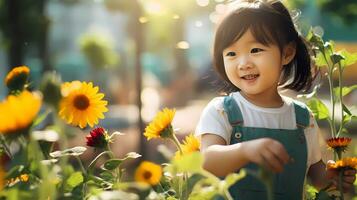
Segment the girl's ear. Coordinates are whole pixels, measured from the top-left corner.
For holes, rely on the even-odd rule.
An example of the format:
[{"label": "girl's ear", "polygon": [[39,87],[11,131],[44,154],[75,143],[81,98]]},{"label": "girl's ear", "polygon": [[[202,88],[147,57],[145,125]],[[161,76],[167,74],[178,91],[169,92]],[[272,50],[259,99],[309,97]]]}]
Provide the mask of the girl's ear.
[{"label": "girl's ear", "polygon": [[296,44],[295,42],[291,42],[285,46],[282,53],[282,64],[285,65],[289,64],[295,56],[296,52]]}]

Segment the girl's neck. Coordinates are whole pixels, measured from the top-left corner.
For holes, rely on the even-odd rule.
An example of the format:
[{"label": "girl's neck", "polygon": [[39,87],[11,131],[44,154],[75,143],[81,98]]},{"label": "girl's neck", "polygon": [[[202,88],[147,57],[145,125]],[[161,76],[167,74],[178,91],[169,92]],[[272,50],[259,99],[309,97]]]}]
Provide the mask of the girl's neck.
[{"label": "girl's neck", "polygon": [[283,106],[284,103],[281,97],[277,91],[275,95],[250,95],[245,93],[241,91],[240,94],[247,100],[253,104],[260,107],[271,108],[278,108],[282,106]]}]

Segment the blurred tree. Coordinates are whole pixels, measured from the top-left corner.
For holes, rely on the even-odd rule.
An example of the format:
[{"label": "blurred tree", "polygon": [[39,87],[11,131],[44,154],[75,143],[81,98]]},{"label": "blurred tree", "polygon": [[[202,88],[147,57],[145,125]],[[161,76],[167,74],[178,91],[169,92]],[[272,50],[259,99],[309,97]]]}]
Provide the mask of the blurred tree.
[{"label": "blurred tree", "polygon": [[0,29],[4,43],[4,47],[8,53],[8,59],[9,69],[20,65],[24,65],[24,57],[28,51],[29,53],[34,46],[38,51],[39,56],[43,63],[43,70],[50,70],[49,58],[47,52],[47,36],[49,25],[49,21],[45,15],[45,6],[48,0],[4,0],[0,2]]},{"label": "blurred tree", "polygon": [[[317,1],[312,1],[312,3],[316,3],[322,13],[326,13],[332,16],[342,19],[342,20],[346,25],[350,25],[356,23],[357,17],[357,1],[355,0],[343,0],[345,1],[337,0],[315,0]],[[309,2],[311,3],[311,1],[307,0],[285,0],[284,3],[285,3],[291,8],[295,8],[302,9],[308,6]]]},{"label": "blurred tree", "polygon": [[93,68],[97,69],[101,69],[115,67],[119,62],[119,57],[115,51],[113,41],[108,36],[98,33],[94,33],[92,34],[84,34],[80,39],[80,48],[82,52],[89,61],[89,62]]},{"label": "blurred tree", "polygon": [[[138,125],[140,133],[144,133],[144,124],[143,120],[141,116],[142,104],[141,98],[142,86],[142,66],[141,59],[143,52],[144,46],[144,36],[143,38],[144,25],[137,20],[142,16],[143,10],[139,0],[133,0],[129,1],[125,0],[106,0],[105,2],[108,9],[109,10],[114,12],[119,11],[123,12],[127,12],[130,16],[127,29],[130,35],[133,39],[135,43],[135,70],[136,92],[136,104],[138,108],[139,113],[138,120]],[[140,134],[141,138],[140,139],[139,149],[143,159],[147,158],[146,157],[146,145],[145,147],[146,142],[143,134]]]},{"label": "blurred tree", "polygon": [[342,1],[338,0],[317,0],[317,3],[319,7],[320,7],[322,11],[325,11],[336,17],[340,18],[348,25],[352,25],[350,24],[356,23],[357,17],[357,1],[355,0],[346,0]]}]

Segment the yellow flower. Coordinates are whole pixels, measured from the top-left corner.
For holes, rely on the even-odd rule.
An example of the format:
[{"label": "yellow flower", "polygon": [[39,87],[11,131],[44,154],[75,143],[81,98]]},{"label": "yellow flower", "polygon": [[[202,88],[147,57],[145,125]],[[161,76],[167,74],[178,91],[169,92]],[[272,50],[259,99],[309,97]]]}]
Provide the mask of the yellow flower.
[{"label": "yellow flower", "polygon": [[20,180],[23,182],[27,182],[29,179],[29,175],[27,174],[21,174],[20,176]]},{"label": "yellow flower", "polygon": [[7,87],[11,90],[22,90],[26,84],[28,79],[28,77],[30,70],[27,66],[20,66],[12,69],[7,75],[5,79],[5,83]]},{"label": "yellow flower", "polygon": [[337,150],[335,151],[340,151],[344,152],[347,148],[351,141],[351,138],[343,137],[339,137],[341,138],[331,138],[327,140],[327,145],[332,149]]},{"label": "yellow flower", "polygon": [[144,137],[145,135],[149,141],[151,139],[154,138],[165,138],[169,137],[173,135],[173,129],[171,124],[175,114],[176,110],[172,109],[165,108],[157,114],[154,119],[145,129]]},{"label": "yellow flower", "polygon": [[6,185],[11,187],[12,186],[20,182],[28,182],[29,178],[29,175],[27,174],[21,174],[21,175],[14,178],[12,178],[9,180],[7,180]]},{"label": "yellow flower", "polygon": [[340,160],[339,160],[335,162],[328,162],[327,165],[327,169],[332,169],[334,170],[347,169],[345,168],[350,169],[348,168],[356,169],[357,167],[357,157],[347,157]]},{"label": "yellow flower", "polygon": [[151,185],[155,185],[159,183],[162,175],[162,170],[161,166],[151,162],[145,161],[143,161],[136,170],[135,175],[135,180],[138,182],[143,182]]},{"label": "yellow flower", "polygon": [[[186,135],[184,142],[183,140],[183,145],[181,145],[183,155],[185,155],[189,154],[193,152],[200,151],[200,144],[201,146],[199,139],[192,134],[191,134],[187,136]],[[179,159],[180,157],[181,156],[179,151],[177,151],[175,155],[175,159]]]},{"label": "yellow flower", "polygon": [[93,84],[91,82],[87,83],[86,82],[72,81],[74,82],[66,83],[62,84],[62,93],[63,97],[60,102],[59,116],[63,119],[69,124],[83,128],[88,124],[92,127],[96,124],[98,124],[98,119],[103,119],[104,117],[103,113],[108,111],[107,106],[107,101],[103,100],[104,94],[102,93],[98,93],[99,89],[98,87],[93,87]]},{"label": "yellow flower", "polygon": [[17,133],[28,128],[32,123],[34,119],[37,115],[40,109],[41,105],[41,98],[38,94],[29,92],[30,91],[24,91],[17,96],[11,95],[8,96],[7,99],[0,103],[0,132],[4,134],[13,133]]}]

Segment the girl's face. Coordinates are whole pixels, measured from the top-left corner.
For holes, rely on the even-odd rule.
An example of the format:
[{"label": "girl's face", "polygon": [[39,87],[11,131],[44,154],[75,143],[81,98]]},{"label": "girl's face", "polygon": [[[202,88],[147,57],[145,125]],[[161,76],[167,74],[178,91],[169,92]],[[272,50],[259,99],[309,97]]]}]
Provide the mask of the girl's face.
[{"label": "girl's face", "polygon": [[[277,88],[283,65],[287,64],[291,59],[287,60],[283,57],[278,46],[273,44],[266,46],[258,42],[254,37],[249,29],[241,36],[241,38],[230,46],[223,50],[223,56],[225,71],[230,81],[241,90],[241,92],[247,96],[254,97],[275,97],[278,95]],[[267,95],[273,95],[271,96],[265,96]]]}]

